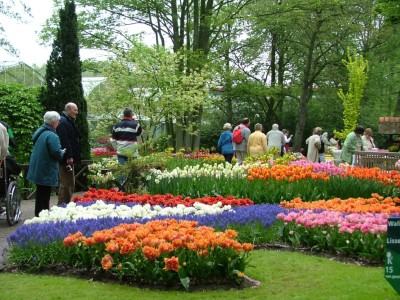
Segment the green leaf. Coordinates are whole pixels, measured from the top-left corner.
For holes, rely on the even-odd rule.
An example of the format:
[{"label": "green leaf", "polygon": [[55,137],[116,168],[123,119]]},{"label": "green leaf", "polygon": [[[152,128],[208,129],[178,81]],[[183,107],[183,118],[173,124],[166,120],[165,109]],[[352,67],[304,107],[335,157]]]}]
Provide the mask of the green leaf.
[{"label": "green leaf", "polygon": [[190,279],[186,274],[185,270],[181,267],[180,269],[179,267],[178,273],[180,280],[186,291],[189,291]]}]

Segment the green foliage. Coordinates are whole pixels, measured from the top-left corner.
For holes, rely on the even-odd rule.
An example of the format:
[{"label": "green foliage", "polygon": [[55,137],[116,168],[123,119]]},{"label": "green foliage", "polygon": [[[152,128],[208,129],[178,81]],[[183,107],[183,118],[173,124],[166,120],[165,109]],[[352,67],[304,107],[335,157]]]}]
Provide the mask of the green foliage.
[{"label": "green foliage", "polygon": [[[110,63],[105,71],[107,78],[107,84],[101,86],[102,95],[94,94],[90,101],[91,112],[97,115],[112,117],[117,116],[124,107],[131,107],[136,114],[138,119],[145,131],[141,137],[145,142],[160,135],[160,131],[166,131],[171,144],[173,137],[176,138],[174,126],[178,126],[190,135],[197,135],[195,120],[187,116],[199,113],[198,108],[205,103],[208,92],[207,82],[209,78],[207,72],[190,69],[180,71],[180,66],[184,58],[180,55],[172,53],[166,49],[159,47],[149,47],[134,40],[134,47],[127,51],[122,52]],[[174,120],[173,127],[165,124]],[[184,122],[181,120],[189,120]]]},{"label": "green foliage", "polygon": [[379,0],[377,5],[376,7],[376,11],[385,17],[385,22],[392,25],[395,24],[399,24],[400,22],[400,6],[399,1],[395,0]]},{"label": "green foliage", "polygon": [[348,90],[346,94],[344,93],[343,89],[339,89],[338,96],[343,102],[343,106],[344,110],[343,112],[344,130],[340,132],[334,131],[336,135],[339,139],[345,139],[349,133],[353,131],[356,126],[358,122],[359,113],[360,109],[360,102],[363,95],[364,89],[367,82],[368,61],[364,60],[363,56],[355,53],[352,55],[349,48],[347,50],[347,61],[343,60],[343,64],[344,63],[349,73],[349,85]]},{"label": "green foliage", "polygon": [[10,125],[13,131],[17,145],[14,155],[20,163],[28,163],[33,145],[31,139],[33,133],[43,122],[44,109],[39,100],[40,87],[28,88],[18,84],[4,85],[0,84],[0,103],[1,119]]}]

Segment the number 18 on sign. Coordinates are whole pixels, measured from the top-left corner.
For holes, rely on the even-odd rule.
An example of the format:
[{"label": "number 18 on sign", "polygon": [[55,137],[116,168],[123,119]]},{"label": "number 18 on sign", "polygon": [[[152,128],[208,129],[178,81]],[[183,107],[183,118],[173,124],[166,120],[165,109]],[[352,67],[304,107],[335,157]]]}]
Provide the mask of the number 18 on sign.
[{"label": "number 18 on sign", "polygon": [[388,218],[387,243],[387,250],[385,260],[385,278],[392,286],[400,295],[400,218]]}]

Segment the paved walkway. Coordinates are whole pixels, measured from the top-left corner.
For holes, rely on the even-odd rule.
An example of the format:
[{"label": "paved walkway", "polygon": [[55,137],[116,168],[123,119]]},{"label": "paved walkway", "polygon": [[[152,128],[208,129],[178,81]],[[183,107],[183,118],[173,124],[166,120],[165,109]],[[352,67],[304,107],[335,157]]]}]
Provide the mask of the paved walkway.
[{"label": "paved walkway", "polygon": [[[5,217],[6,216],[0,216],[0,271],[4,266],[4,261],[3,252],[7,247],[7,237],[13,233],[17,228],[23,224],[25,220],[30,219],[34,217],[34,213],[35,200],[21,200],[21,215],[18,223],[13,226],[9,226]],[[57,205],[57,196],[52,196],[50,200],[50,207]],[[82,192],[74,194],[75,195],[82,195]]]}]

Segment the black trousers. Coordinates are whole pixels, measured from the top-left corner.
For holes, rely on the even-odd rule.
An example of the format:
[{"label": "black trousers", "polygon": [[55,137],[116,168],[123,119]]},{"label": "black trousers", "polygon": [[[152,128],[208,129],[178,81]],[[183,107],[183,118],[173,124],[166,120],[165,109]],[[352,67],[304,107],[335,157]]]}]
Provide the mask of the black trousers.
[{"label": "black trousers", "polygon": [[233,153],[231,154],[223,154],[224,157],[226,162],[227,162],[231,163],[233,158]]},{"label": "black trousers", "polygon": [[37,184],[35,200],[35,216],[38,217],[40,212],[45,209],[49,209],[50,201],[51,190],[52,188],[51,186],[47,186],[39,185]]}]

